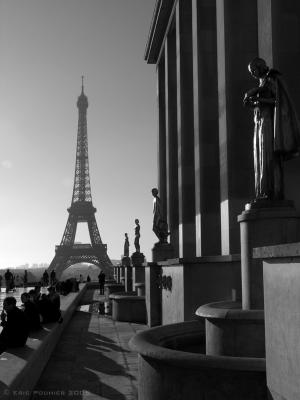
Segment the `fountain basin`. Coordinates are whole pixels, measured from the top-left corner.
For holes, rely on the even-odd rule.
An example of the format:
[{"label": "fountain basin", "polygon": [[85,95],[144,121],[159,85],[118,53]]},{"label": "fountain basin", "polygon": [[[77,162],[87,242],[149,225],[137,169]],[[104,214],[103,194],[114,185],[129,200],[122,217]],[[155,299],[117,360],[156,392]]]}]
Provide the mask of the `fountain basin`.
[{"label": "fountain basin", "polygon": [[205,319],[206,335],[206,354],[211,355],[218,355],[242,357],[265,357],[265,335],[264,310],[242,310],[240,302],[228,301],[223,301],[204,305],[198,308],[196,312],[197,316]]},{"label": "fountain basin", "polygon": [[124,291],[125,289],[124,285],[119,283],[105,283],[104,288],[105,301],[109,301],[109,297],[112,293]]},{"label": "fountain basin", "polygon": [[204,324],[199,321],[186,322],[155,327],[139,333],[133,337],[129,343],[132,350],[139,353],[139,400],[163,400],[167,399],[176,400],[254,400],[267,399],[266,375],[264,358],[205,355],[205,335]]},{"label": "fountain basin", "polygon": [[137,296],[135,292],[124,292],[120,293],[115,293],[110,295],[109,297],[112,304],[112,319],[118,321],[128,322],[141,323],[146,324],[147,320],[146,305],[145,300],[145,296]]}]

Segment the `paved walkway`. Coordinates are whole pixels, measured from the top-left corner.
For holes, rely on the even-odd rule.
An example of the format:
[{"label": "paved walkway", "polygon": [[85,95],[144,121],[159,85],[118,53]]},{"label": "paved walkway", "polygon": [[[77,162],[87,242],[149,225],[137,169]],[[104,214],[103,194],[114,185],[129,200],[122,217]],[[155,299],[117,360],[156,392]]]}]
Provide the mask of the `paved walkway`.
[{"label": "paved walkway", "polygon": [[137,400],[137,375],[138,371],[137,354],[130,351],[128,343],[131,337],[139,331],[146,329],[145,325],[121,322],[114,322],[111,318],[97,314],[98,302],[100,298],[98,290],[88,290],[79,308],[72,318],[43,373],[37,385],[32,399],[81,399],[88,400],[97,399],[120,400]]}]

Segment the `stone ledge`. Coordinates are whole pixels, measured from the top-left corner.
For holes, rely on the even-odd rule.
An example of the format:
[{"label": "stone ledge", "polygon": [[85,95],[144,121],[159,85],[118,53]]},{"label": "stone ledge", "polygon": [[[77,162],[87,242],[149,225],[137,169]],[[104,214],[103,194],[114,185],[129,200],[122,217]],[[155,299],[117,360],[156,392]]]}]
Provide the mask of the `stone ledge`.
[{"label": "stone ledge", "polygon": [[291,243],[274,245],[268,246],[258,247],[253,249],[253,258],[259,258],[263,259],[274,258],[297,258],[298,256],[298,262],[300,259],[300,242],[295,242],[297,243]]},{"label": "stone ledge", "polygon": [[39,378],[63,332],[87,289],[88,284],[80,285],[80,291],[76,293],[70,293],[65,297],[61,297],[61,308],[63,319],[61,324],[57,323],[45,324],[42,330],[36,333],[31,334],[26,343],[26,346],[21,348],[12,348],[0,355],[0,399],[4,393],[6,400],[12,399],[16,400],[30,398],[31,394]]},{"label": "stone ledge", "polygon": [[[225,263],[229,262],[240,261],[240,254],[232,254],[228,255],[224,255],[206,256],[201,257],[185,258],[178,258],[170,259],[166,261],[163,261],[157,262],[157,265],[162,266],[172,266],[186,264],[197,264],[218,263]],[[153,263],[149,263],[151,267],[151,265]]]}]

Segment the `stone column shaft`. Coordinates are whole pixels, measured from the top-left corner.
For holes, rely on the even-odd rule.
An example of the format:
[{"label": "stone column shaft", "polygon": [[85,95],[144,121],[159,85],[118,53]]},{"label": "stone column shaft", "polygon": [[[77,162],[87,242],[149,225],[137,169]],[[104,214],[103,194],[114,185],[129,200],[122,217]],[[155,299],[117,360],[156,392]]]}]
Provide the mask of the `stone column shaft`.
[{"label": "stone column shaft", "polygon": [[195,160],[195,195],[196,217],[196,253],[198,257],[207,255],[220,254],[220,191],[219,158],[218,117],[217,59],[216,32],[216,3],[209,0],[193,0],[192,4],[193,20],[193,67],[194,89],[194,138]]},{"label": "stone column shaft", "polygon": [[157,88],[158,110],[158,183],[159,195],[161,202],[163,213],[165,216],[167,212],[167,202],[166,183],[167,179],[166,174],[166,124],[165,101],[165,73],[164,58],[162,57],[157,67]]},{"label": "stone column shaft", "polygon": [[255,1],[241,0],[237,1],[216,0],[217,28],[218,82],[219,108],[219,131],[220,165],[221,229],[221,240],[222,254],[238,253],[240,249],[240,241],[239,226],[237,222],[237,215],[244,209],[245,203],[254,198],[253,167],[253,116],[249,110],[243,107],[243,94],[257,83],[248,74],[247,65],[257,54],[258,50],[257,31],[257,5]]},{"label": "stone column shaft", "polygon": [[194,137],[193,114],[193,65],[192,42],[192,0],[178,0],[176,7],[176,38],[177,68],[177,108],[178,142],[178,163],[179,215],[179,257],[194,257],[196,253],[195,218],[195,182],[194,159]]},{"label": "stone column shaft", "polygon": [[170,242],[174,250],[173,257],[178,257],[178,159],[177,136],[177,97],[176,82],[177,78],[176,71],[176,33],[174,27],[169,33],[166,39],[165,46],[165,82],[166,86],[165,90],[166,100],[166,142],[167,146],[166,159],[167,181],[167,203],[168,217],[167,217],[170,233]]}]

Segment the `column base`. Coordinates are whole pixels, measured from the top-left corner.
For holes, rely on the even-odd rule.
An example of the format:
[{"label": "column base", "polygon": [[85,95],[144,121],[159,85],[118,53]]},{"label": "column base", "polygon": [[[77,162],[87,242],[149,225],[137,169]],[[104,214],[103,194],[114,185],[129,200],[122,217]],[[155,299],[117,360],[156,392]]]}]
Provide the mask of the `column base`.
[{"label": "column base", "polygon": [[138,266],[142,266],[145,260],[145,257],[143,253],[139,252],[134,252],[131,257],[133,267]]},{"label": "column base", "polygon": [[174,253],[174,250],[171,244],[167,243],[162,243],[158,242],[157,244],[156,242],[152,250],[152,261],[154,262],[165,261],[172,258]]},{"label": "column base", "polygon": [[262,259],[253,259],[253,249],[259,247],[297,242],[300,238],[299,231],[300,222],[299,215],[296,211],[292,201],[285,200],[281,201],[273,201],[261,199],[246,204],[245,210],[237,217],[240,224],[241,252],[242,290],[242,303],[243,309],[262,309],[264,305],[263,292],[263,284]]},{"label": "column base", "polygon": [[125,256],[125,258],[124,256],[121,260],[122,266],[126,267],[129,266],[130,266],[131,262],[130,257]]}]

